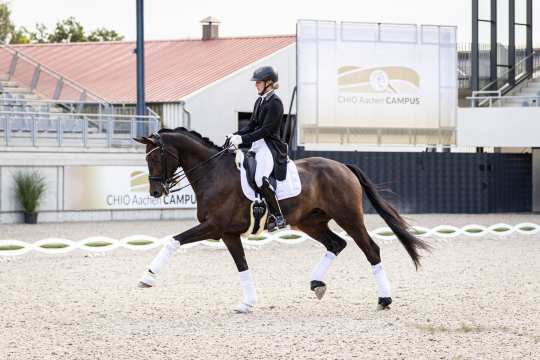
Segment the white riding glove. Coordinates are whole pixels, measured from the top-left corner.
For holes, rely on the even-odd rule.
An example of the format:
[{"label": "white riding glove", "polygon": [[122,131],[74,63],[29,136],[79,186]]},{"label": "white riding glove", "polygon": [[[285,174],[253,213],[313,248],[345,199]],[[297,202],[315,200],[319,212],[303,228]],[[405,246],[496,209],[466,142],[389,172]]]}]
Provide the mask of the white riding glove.
[{"label": "white riding glove", "polygon": [[235,146],[238,147],[238,145],[242,144],[242,137],[239,135],[232,135],[232,137],[230,139],[230,143]]}]

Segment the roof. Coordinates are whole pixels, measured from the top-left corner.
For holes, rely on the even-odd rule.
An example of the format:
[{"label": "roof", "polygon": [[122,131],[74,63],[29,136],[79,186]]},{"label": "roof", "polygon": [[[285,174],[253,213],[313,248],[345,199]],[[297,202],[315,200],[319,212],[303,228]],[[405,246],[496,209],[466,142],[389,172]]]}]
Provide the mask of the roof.
[{"label": "roof", "polygon": [[[146,102],[175,102],[194,92],[290,45],[296,41],[295,36],[274,36],[221,38],[213,40],[165,40],[145,42],[145,66]],[[112,103],[136,103],[136,55],[134,54],[135,42],[88,42],[86,43],[36,44],[15,46],[22,52]]]}]

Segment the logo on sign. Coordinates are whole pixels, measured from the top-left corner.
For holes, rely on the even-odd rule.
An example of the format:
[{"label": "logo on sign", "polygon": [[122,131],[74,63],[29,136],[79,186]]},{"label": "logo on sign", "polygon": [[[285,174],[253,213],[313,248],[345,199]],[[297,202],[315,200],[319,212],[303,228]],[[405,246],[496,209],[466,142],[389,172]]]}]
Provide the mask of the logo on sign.
[{"label": "logo on sign", "polygon": [[360,67],[347,65],[338,68],[337,75],[337,79],[339,90],[343,92],[360,93],[379,93],[384,92],[397,94],[398,93],[417,93],[420,87],[420,75],[414,70],[407,67],[393,66],[369,68],[364,69]]}]

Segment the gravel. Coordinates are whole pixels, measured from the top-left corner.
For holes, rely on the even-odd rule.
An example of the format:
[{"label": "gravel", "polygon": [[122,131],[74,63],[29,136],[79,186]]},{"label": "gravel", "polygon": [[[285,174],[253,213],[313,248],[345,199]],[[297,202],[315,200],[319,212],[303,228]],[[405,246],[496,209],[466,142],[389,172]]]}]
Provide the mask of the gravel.
[{"label": "gravel", "polygon": [[[328,292],[320,302],[309,289],[309,273],[325,251],[319,244],[309,241],[296,245],[272,243],[259,248],[247,248],[247,256],[258,291],[259,302],[254,313],[246,315],[234,314],[231,310],[241,299],[238,275],[230,255],[225,251],[199,247],[179,251],[159,276],[157,288],[137,289],[137,280],[158,250],[136,251],[121,249],[99,254],[76,251],[61,255],[47,255],[33,252],[13,258],[0,258],[0,359],[321,359],[512,359],[535,359],[540,349],[540,235],[513,235],[506,237],[461,237],[445,241],[429,240],[436,249],[424,256],[422,269],[416,271],[402,246],[395,241],[379,241],[384,265],[392,286],[394,303],[389,311],[376,311],[376,286],[365,257],[352,242],[337,259],[326,277]],[[18,225],[0,225],[0,238],[33,241],[49,237],[60,237],[75,240],[98,235],[120,238],[128,235],[143,234],[159,237],[180,232],[192,226],[192,222],[140,222],[39,224],[34,226]],[[413,224],[429,227],[444,224],[459,226],[470,224],[492,225],[501,221],[513,225],[523,222],[540,223],[539,215],[502,214],[498,215],[410,215]],[[384,225],[381,219],[371,214],[365,218],[370,230]]]}]

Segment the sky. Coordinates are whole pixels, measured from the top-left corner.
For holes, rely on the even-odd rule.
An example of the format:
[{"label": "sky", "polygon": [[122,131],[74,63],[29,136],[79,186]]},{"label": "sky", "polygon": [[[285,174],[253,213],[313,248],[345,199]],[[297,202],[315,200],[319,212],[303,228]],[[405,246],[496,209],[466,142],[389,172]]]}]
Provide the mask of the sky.
[{"label": "sky", "polygon": [[[145,40],[152,40],[190,38],[201,38],[200,20],[208,16],[217,17],[220,21],[220,36],[234,36],[288,34],[294,34],[296,21],[300,19],[313,19],[343,21],[383,22],[452,25],[458,26],[458,42],[471,42],[471,0],[334,0],[330,1],[282,0],[261,1],[231,0],[201,0],[191,1],[169,0],[145,0]],[[136,0],[9,0],[12,10],[12,18],[16,25],[33,29],[36,23],[44,23],[50,29],[60,20],[72,16],[82,23],[87,30],[103,27],[116,30],[128,40],[136,40]],[[499,0],[500,23],[498,29],[499,42],[508,43],[507,0]],[[533,4],[533,24],[537,24],[533,36],[535,47],[540,47],[540,1],[536,0]],[[524,0],[516,0],[516,22],[525,22]],[[489,18],[489,0],[480,0],[480,17]],[[480,30],[480,41],[489,41],[489,24],[482,24]],[[516,44],[525,43],[525,31],[519,27],[516,32]]]}]

